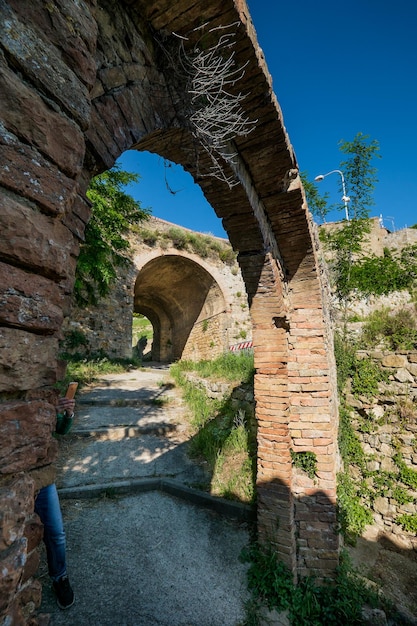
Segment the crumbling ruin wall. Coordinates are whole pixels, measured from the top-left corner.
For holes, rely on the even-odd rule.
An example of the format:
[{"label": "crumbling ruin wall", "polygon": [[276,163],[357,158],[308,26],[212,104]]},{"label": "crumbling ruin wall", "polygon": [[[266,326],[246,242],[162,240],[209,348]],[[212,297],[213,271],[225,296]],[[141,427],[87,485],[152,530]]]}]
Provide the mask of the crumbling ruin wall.
[{"label": "crumbling ruin wall", "polygon": [[[54,460],[55,383],[64,373],[57,357],[63,319],[68,313],[77,255],[91,211],[85,193],[91,177],[110,167],[125,149],[150,150],[184,166],[193,176],[224,225],[239,262],[246,287],[253,328],[256,414],[258,425],[258,527],[261,540],[269,540],[296,575],[315,572],[320,578],[333,572],[338,560],[338,542],[335,526],[337,451],[337,413],[331,343],[308,214],[295,158],[244,0],[183,0],[174,4],[169,0],[60,0],[56,2],[0,0],[0,301],[0,566],[0,619],[9,624],[37,623],[32,617],[40,598],[39,584],[32,578],[37,565],[36,546],[40,539],[38,520],[32,516],[35,490],[51,481],[50,467]],[[192,58],[202,36],[222,54],[220,33],[226,24],[233,32],[238,81],[229,91],[246,95],[240,105],[249,125],[247,134],[227,134],[228,142],[219,152],[197,132],[190,119],[193,110],[201,115],[205,100],[193,101],[176,60],[179,46]],[[293,471],[290,451],[315,451],[318,471],[315,480]],[[221,181],[213,175],[213,157],[225,176]]]}]

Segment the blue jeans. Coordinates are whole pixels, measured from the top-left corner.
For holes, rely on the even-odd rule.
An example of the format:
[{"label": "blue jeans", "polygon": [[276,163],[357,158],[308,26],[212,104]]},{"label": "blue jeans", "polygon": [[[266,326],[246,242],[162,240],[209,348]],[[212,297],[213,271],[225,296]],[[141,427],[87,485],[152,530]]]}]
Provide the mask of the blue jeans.
[{"label": "blue jeans", "polygon": [[46,547],[49,574],[54,582],[66,574],[66,541],[61,510],[57,491],[55,483],[41,489],[38,494],[35,501],[35,510],[44,525],[44,535],[43,539]]}]

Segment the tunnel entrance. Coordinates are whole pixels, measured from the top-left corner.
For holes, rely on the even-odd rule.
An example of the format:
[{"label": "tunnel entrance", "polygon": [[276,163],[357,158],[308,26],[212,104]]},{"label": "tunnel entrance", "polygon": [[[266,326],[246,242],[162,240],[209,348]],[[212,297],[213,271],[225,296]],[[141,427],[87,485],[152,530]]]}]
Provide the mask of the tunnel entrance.
[{"label": "tunnel entrance", "polygon": [[153,326],[149,319],[143,314],[134,312],[132,318],[132,348],[133,356],[142,361],[142,359],[146,361],[151,359],[153,338],[154,333]]}]

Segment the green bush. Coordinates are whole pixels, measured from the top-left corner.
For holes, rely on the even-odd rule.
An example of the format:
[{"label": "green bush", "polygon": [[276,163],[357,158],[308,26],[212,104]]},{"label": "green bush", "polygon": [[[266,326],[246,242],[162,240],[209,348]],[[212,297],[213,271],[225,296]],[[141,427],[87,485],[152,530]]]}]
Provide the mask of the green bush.
[{"label": "green bush", "polygon": [[417,514],[403,514],[396,519],[396,523],[402,527],[406,531],[417,535]]},{"label": "green bush", "polygon": [[339,411],[339,450],[345,466],[356,465],[363,470],[365,463],[365,456],[359,439],[351,423],[350,409],[343,403],[341,403]]},{"label": "green bush", "polygon": [[198,255],[203,258],[205,258],[209,255],[209,251],[210,247],[208,238],[198,235],[188,234],[188,242],[191,246],[192,250]]},{"label": "green bush", "polygon": [[336,572],[336,580],[317,585],[313,577],[302,578],[298,585],[294,585],[292,574],[286,566],[278,558],[274,549],[270,547],[263,547],[255,544],[242,552],[241,561],[249,563],[248,576],[248,585],[256,601],[264,603],[271,609],[282,611],[287,610],[291,626],[351,626],[363,624],[361,613],[362,606],[366,604],[374,607],[383,605],[384,610],[389,611],[391,607],[378,598],[378,593],[365,583],[363,578],[352,567],[345,552],[341,555],[340,564]]},{"label": "green bush", "polygon": [[392,497],[396,500],[398,504],[402,505],[413,502],[414,500],[413,496],[405,489],[399,486],[396,486],[392,491]]},{"label": "green bush", "polygon": [[138,228],[138,233],[142,239],[142,240],[145,244],[154,247],[158,240],[158,232],[149,229],[141,228],[139,230]]},{"label": "green bush", "polygon": [[355,345],[343,339],[340,334],[335,334],[334,342],[337,371],[338,388],[340,395],[344,392],[347,380],[351,379],[351,390],[353,395],[358,396],[362,395],[369,398],[375,395],[378,391],[379,382],[388,382],[388,375],[379,365],[369,358],[357,358]]},{"label": "green bush", "polygon": [[395,351],[399,349],[412,350],[417,347],[417,334],[416,319],[412,312],[408,309],[403,309],[393,314],[389,308],[385,307],[370,314],[362,330],[361,342],[364,346],[373,347],[381,343],[387,348]]},{"label": "green bush", "polygon": [[383,257],[374,255],[361,259],[352,265],[351,272],[351,280],[352,288],[365,295],[386,295],[394,291],[399,291],[411,288],[414,281],[414,276],[408,272],[401,257],[399,258],[389,250],[385,248]]},{"label": "green bush", "polygon": [[[232,265],[235,263],[236,259],[236,254],[231,247],[226,247],[228,248],[224,248],[219,254],[219,257],[221,261],[228,265]],[[234,273],[232,270],[232,273],[236,274],[238,273],[237,268]]]},{"label": "green bush", "polygon": [[253,381],[254,367],[253,355],[245,352],[227,352],[213,360],[203,360],[198,362],[182,360],[170,368],[174,373],[177,369],[182,371],[195,371],[204,378],[222,378],[232,381],[242,381],[249,382]]},{"label": "green bush", "polygon": [[167,235],[169,239],[171,239],[173,246],[178,249],[181,250],[186,248],[187,241],[187,237],[186,232],[179,228],[173,227],[167,231]]},{"label": "green bush", "polygon": [[383,381],[388,382],[388,375],[376,362],[369,358],[365,358],[363,359],[355,359],[354,368],[352,379],[352,393],[356,396],[363,396],[370,398],[377,394],[379,383]]},{"label": "green bush", "polygon": [[357,537],[360,535],[367,525],[373,523],[373,517],[370,509],[362,504],[358,489],[355,485],[351,477],[345,472],[338,473],[337,496],[337,505],[338,519],[341,531],[347,542],[354,545]]},{"label": "green bush", "polygon": [[65,333],[63,345],[66,350],[72,350],[82,346],[88,346],[88,340],[86,335],[84,332],[75,329]]},{"label": "green bush", "polygon": [[67,363],[65,379],[56,385],[63,392],[70,381],[79,381],[80,387],[98,380],[102,375],[112,373],[119,373],[130,370],[141,365],[134,359],[111,359],[104,356],[98,356],[95,358],[89,358],[88,360],[84,358],[78,359],[71,356]]},{"label": "green bush", "polygon": [[336,332],[334,338],[334,348],[337,370],[337,383],[339,394],[343,394],[347,380],[350,378],[354,369],[356,361],[356,351],[355,346],[343,339],[340,333]]},{"label": "green bush", "polygon": [[417,471],[409,467],[404,461],[401,453],[397,453],[394,457],[394,461],[399,469],[399,478],[401,482],[414,490],[417,490]]}]

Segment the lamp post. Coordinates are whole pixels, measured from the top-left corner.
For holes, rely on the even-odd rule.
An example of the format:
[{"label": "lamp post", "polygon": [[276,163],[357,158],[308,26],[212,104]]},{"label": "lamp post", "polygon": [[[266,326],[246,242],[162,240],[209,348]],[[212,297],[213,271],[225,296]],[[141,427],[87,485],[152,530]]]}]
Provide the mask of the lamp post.
[{"label": "lamp post", "polygon": [[341,198],[344,203],[345,212],[346,216],[346,220],[349,221],[348,203],[351,199],[346,195],[345,180],[342,171],[336,169],[329,172],[323,175],[319,175],[315,177],[315,181],[321,181],[330,174],[337,173],[341,176],[343,194],[342,198]]}]

